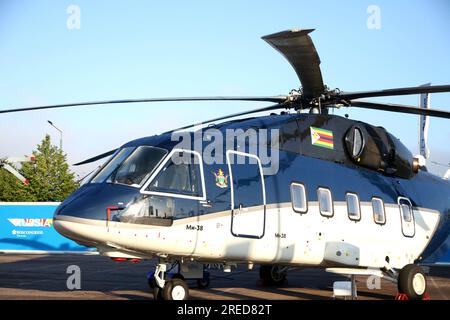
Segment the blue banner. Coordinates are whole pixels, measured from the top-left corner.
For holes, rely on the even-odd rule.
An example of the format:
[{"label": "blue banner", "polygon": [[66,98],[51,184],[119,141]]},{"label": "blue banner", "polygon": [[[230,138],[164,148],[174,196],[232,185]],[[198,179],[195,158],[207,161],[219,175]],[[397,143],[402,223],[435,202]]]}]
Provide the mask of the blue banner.
[{"label": "blue banner", "polygon": [[66,238],[59,234],[53,227],[53,214],[56,208],[60,204],[55,202],[47,203],[10,203],[0,202],[0,252],[29,252],[33,253],[46,252],[56,253],[61,252],[83,252],[92,251],[92,249],[79,245],[73,241]]}]

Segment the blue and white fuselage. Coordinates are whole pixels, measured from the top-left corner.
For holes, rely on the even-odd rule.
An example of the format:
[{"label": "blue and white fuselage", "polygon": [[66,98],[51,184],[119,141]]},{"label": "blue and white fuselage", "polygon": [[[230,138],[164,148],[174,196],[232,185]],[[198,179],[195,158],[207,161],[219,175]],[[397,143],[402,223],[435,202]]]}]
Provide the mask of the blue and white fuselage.
[{"label": "blue and white fuselage", "polygon": [[[388,142],[396,148],[393,155],[382,154],[379,162],[373,154],[372,140],[382,145],[384,138],[371,126],[336,116],[305,114],[286,114],[233,121],[210,127],[225,135],[228,129],[279,130],[279,143],[270,145],[269,154],[277,153],[275,171],[268,170],[269,164],[264,162],[259,148],[253,149],[250,141],[216,148],[213,153],[223,161],[206,161],[204,152],[208,150],[208,139],[202,139],[200,147],[193,142],[180,148],[179,141],[173,141],[173,132],[132,141],[122,146],[93,178],[65,200],[55,213],[54,226],[62,234],[82,244],[97,247],[101,254],[112,257],[149,258],[157,256],[169,259],[189,259],[201,262],[273,264],[336,267],[366,267],[396,269],[426,258],[446,241],[450,228],[450,183],[423,170],[412,172],[408,163],[407,153],[399,141]],[[362,156],[353,159],[347,152],[348,134],[357,125],[364,131],[362,147],[372,150],[366,159]],[[180,155],[195,161],[188,164],[175,164],[173,155]],[[131,177],[143,165],[148,169],[138,178]],[[392,165],[384,163],[388,156],[392,159]],[[314,141],[315,129],[319,135]],[[325,137],[321,146],[320,135]]]}]

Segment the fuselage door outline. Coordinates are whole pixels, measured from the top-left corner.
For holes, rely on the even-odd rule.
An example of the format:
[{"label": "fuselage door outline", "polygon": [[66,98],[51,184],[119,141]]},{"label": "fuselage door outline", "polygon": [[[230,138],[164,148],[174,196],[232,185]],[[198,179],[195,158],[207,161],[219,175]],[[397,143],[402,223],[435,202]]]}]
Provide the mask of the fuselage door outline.
[{"label": "fuselage door outline", "polygon": [[[250,238],[259,239],[263,238],[265,234],[266,214],[266,196],[264,176],[261,161],[258,156],[253,154],[232,150],[227,150],[226,155],[229,173],[230,182],[229,182],[231,193],[231,205],[230,209],[231,215],[231,232],[233,236]],[[234,232],[234,228],[233,228],[235,220],[234,218],[236,209],[239,210],[239,215],[242,209],[241,206],[239,208],[235,208],[235,194],[236,190],[234,190],[233,170],[232,169],[231,157],[232,153],[234,155],[251,158],[255,159],[257,162],[261,179],[262,196],[263,218],[263,222],[262,231],[260,235],[255,235],[238,233]]]}]

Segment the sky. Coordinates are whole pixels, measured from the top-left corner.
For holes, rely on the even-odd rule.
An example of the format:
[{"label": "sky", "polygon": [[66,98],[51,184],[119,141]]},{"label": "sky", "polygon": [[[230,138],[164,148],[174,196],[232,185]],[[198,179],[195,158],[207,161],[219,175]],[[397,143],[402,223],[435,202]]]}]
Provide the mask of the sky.
[{"label": "sky", "polygon": [[[321,59],[322,74],[326,85],[346,91],[361,91],[421,85],[425,83],[450,84],[450,2],[446,0],[418,1],[351,0],[343,1],[234,1],[102,1],[0,0],[0,109],[85,101],[180,96],[235,95],[272,95],[285,94],[300,85],[295,73],[283,57],[260,38],[265,35],[292,28],[316,28],[311,35]],[[184,125],[266,105],[252,102],[191,102],[181,103],[128,104],[35,111],[0,115],[0,157],[29,155],[46,134],[50,134],[55,145],[59,143],[59,132],[48,124],[49,119],[62,131],[63,147],[71,164],[115,148],[132,139],[156,134]],[[351,118],[382,126],[399,138],[414,154],[418,154],[418,116],[351,108],[335,111],[340,115],[348,114]],[[430,161],[446,164],[450,162],[450,120],[431,118],[429,134]],[[431,95],[431,107],[450,110],[450,93]],[[418,105],[418,95],[400,97],[377,98],[376,101]],[[100,163],[71,168],[80,178]],[[443,175],[447,168],[428,162],[431,172]]]}]

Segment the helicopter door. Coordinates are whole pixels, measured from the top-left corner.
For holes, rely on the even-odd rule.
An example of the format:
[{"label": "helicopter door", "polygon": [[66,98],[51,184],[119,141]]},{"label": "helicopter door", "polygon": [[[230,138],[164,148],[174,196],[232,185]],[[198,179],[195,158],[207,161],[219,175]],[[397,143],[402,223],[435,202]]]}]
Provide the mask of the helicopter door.
[{"label": "helicopter door", "polygon": [[256,238],[258,239],[264,237],[265,227],[265,207],[266,203],[265,192],[264,178],[260,159],[254,155],[230,150],[226,152],[230,175],[231,195],[231,231],[234,236],[241,237]]},{"label": "helicopter door", "polygon": [[398,202],[401,218],[401,226],[403,235],[407,237],[414,237],[415,233],[415,222],[413,209],[410,201],[408,198],[400,197],[398,198]]}]

